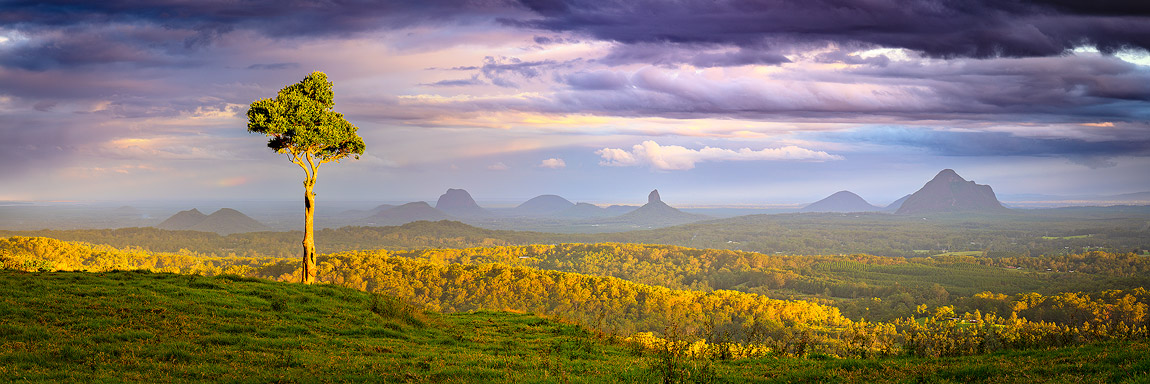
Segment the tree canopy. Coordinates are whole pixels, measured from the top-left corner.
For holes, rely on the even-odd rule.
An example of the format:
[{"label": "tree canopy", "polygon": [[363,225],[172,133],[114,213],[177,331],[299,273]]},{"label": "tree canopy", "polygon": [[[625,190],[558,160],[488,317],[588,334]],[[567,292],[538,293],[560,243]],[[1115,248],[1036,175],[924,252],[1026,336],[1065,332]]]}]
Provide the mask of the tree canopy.
[{"label": "tree canopy", "polygon": [[294,162],[303,166],[302,162],[315,162],[313,166],[351,156],[358,159],[365,149],[364,141],[356,134],[357,127],[348,122],[341,113],[333,111],[334,103],[333,83],[328,80],[326,74],[317,71],[310,74],[298,83],[290,85],[280,90],[274,99],[266,98],[252,103],[248,112],[248,132],[269,135],[268,147],[280,153],[290,154]]}]

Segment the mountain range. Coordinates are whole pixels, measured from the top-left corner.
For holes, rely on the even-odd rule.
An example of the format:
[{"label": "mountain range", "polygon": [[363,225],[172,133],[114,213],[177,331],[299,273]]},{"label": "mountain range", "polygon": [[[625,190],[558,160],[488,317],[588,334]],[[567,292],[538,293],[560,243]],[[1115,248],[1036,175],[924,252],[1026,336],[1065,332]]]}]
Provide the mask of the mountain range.
[{"label": "mountain range", "polygon": [[222,208],[209,215],[206,215],[194,208],[193,209],[179,212],[154,227],[169,230],[185,230],[207,232],[213,232],[223,235],[238,233],[266,231],[271,230],[271,228],[234,209],[228,208]]},{"label": "mountain range", "polygon": [[[325,225],[335,227],[346,225],[395,226],[417,221],[455,220],[483,227],[515,228],[528,227],[542,229],[541,223],[556,229],[569,225],[608,230],[625,230],[637,227],[656,228],[708,220],[714,217],[681,211],[663,202],[657,189],[649,193],[647,203],[642,206],[615,205],[603,207],[583,202],[575,203],[558,195],[548,194],[534,197],[513,208],[488,210],[478,205],[467,190],[451,188],[439,197],[434,206],[422,201],[412,202],[396,206],[384,204],[367,211],[351,210],[325,217]],[[875,206],[853,192],[843,190],[801,208],[798,212],[886,212],[902,215],[953,212],[1005,212],[1010,211],[999,202],[990,186],[977,184],[962,178],[954,170],[944,169],[915,193],[907,195],[885,207]],[[224,234],[268,230],[267,226],[233,209],[224,208],[208,216],[195,209],[179,212],[156,226],[163,229],[208,231]]]}]

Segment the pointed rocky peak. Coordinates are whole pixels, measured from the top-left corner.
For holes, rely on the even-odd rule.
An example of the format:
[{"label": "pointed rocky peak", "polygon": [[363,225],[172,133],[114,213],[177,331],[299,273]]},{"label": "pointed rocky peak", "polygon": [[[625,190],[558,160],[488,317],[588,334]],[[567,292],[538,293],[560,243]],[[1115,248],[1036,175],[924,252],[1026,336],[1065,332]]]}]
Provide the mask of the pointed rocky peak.
[{"label": "pointed rocky peak", "polygon": [[659,193],[657,189],[655,189],[649,194],[648,199],[648,203],[662,202]]},{"label": "pointed rocky peak", "polygon": [[937,174],[931,181],[949,182],[963,182],[967,181],[960,176],[952,169],[944,169]]},{"label": "pointed rocky peak", "polygon": [[980,185],[964,179],[951,169],[944,169],[928,182],[919,190],[906,199],[897,210],[896,214],[908,214],[950,212],[1002,212],[1007,210],[997,199],[990,185]]}]

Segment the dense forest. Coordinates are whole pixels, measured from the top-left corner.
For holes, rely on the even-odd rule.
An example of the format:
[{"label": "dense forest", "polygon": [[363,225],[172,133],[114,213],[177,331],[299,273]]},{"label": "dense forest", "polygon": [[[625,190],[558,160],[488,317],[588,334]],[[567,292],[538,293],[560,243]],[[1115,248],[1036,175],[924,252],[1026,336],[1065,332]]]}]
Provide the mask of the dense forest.
[{"label": "dense forest", "polygon": [[[432,310],[452,312],[486,309],[523,311],[558,316],[604,331],[644,340],[659,340],[680,333],[700,337],[704,344],[728,346],[719,353],[733,356],[767,352],[801,355],[812,353],[865,356],[907,353],[928,356],[965,355],[1004,349],[1067,345],[1098,340],[1144,338],[1150,323],[1147,308],[1150,296],[1143,287],[1148,266],[1146,256],[1100,252],[1013,260],[980,257],[898,258],[871,256],[780,256],[745,252],[629,244],[563,244],[456,249],[350,251],[320,256],[320,281],[375,292],[384,292]],[[31,271],[140,269],[210,275],[226,274],[283,280],[298,280],[299,261],[294,258],[213,257],[188,251],[168,253],[31,237],[0,238],[0,260],[5,268]],[[1084,289],[1061,292],[1059,287]]]}]

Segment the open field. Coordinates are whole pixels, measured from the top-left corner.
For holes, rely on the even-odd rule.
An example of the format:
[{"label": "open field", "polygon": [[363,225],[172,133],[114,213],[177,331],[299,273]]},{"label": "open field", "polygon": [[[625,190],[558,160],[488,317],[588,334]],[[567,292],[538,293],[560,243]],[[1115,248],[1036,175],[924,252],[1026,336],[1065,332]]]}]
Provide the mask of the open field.
[{"label": "open field", "polygon": [[163,382],[621,382],[846,382],[1060,382],[1071,383],[1146,382],[1150,377],[1150,346],[1144,341],[1106,342],[1066,348],[1007,351],[983,355],[946,358],[897,357],[860,359],[814,355],[803,358],[770,355],[759,358],[732,360],[678,356],[639,348],[620,339],[592,332],[573,324],[527,314],[483,311],[448,315],[425,313],[368,293],[326,285],[307,286],[231,276],[210,277],[141,272],[84,273],[80,272],[30,273],[0,270],[0,321],[0,377],[5,381],[48,382],[128,381]]}]

